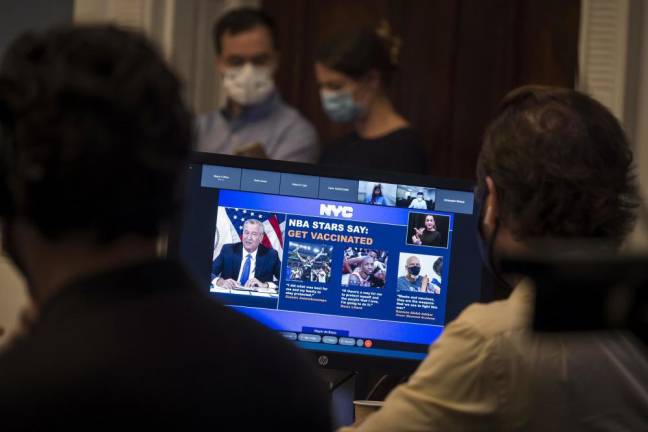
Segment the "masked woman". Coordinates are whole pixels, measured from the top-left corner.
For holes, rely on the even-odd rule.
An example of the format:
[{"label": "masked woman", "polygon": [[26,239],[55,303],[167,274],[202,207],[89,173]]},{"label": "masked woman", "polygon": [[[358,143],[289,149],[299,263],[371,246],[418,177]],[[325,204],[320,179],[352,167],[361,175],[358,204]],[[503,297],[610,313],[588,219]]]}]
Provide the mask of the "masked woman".
[{"label": "masked woman", "polygon": [[401,172],[425,173],[425,153],[418,134],[411,128],[409,122],[396,111],[387,94],[391,79],[397,68],[400,40],[389,35],[388,29],[384,27],[379,30],[364,28],[351,33],[339,35],[323,44],[318,53],[315,68],[323,108],[333,122],[353,123],[354,131],[325,147],[320,160],[320,164],[369,168]]}]

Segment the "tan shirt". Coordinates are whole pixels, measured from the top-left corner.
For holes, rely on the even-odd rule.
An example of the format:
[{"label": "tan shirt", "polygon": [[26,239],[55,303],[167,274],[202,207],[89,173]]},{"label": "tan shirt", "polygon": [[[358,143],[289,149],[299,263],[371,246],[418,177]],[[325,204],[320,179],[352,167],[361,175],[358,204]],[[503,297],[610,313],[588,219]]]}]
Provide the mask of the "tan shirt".
[{"label": "tan shirt", "polygon": [[[531,287],[524,283],[515,289],[509,299],[488,304],[476,304],[469,307],[453,322],[447,326],[439,340],[431,345],[427,357],[408,381],[391,392],[382,408],[357,428],[343,428],[341,432],[360,431],[448,431],[580,430],[648,430],[648,362],[635,341],[622,334],[537,337],[529,331],[533,295]],[[586,372],[583,365],[599,365]]]}]

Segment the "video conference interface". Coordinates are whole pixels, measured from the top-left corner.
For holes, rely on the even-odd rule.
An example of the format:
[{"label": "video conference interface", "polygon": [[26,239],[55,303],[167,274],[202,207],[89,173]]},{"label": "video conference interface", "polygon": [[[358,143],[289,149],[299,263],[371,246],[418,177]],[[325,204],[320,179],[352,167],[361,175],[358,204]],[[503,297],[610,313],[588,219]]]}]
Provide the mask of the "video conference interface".
[{"label": "video conference interface", "polygon": [[393,358],[422,359],[430,345],[440,334],[446,322],[467,304],[479,300],[481,268],[475,241],[472,192],[370,181],[324,177],[222,166],[193,164],[189,166],[187,201],[185,205],[179,244],[181,257],[195,277],[213,297],[277,331],[303,348]]}]

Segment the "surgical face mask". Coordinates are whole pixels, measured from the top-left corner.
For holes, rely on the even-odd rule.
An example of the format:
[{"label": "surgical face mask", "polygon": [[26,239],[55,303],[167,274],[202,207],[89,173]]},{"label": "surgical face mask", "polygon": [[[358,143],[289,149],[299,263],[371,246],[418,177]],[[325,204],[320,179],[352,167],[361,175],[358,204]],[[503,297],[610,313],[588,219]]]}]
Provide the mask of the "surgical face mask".
[{"label": "surgical face mask", "polygon": [[257,104],[267,98],[275,88],[272,76],[273,69],[269,67],[255,66],[247,62],[245,65],[238,67],[231,67],[226,70],[224,74],[223,85],[228,97],[237,103],[244,106]]},{"label": "surgical face mask", "polygon": [[351,122],[364,115],[365,109],[354,101],[352,96],[349,92],[342,90],[333,91],[329,90],[321,90],[320,95],[323,108],[329,117],[335,122],[345,123],[346,122]]},{"label": "surgical face mask", "polygon": [[408,268],[409,273],[413,275],[414,276],[418,276],[421,270],[421,267],[419,266],[412,266]]}]

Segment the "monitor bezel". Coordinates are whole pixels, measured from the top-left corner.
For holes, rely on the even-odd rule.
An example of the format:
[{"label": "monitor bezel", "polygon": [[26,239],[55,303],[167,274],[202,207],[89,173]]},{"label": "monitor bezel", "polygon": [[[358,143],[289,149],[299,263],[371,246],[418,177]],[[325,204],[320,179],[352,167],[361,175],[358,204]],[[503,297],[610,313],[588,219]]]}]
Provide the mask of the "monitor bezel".
[{"label": "monitor bezel", "polygon": [[[246,169],[261,170],[334,178],[370,181],[463,191],[474,192],[474,182],[466,179],[439,178],[428,175],[374,170],[370,169],[307,164],[303,163],[251,158],[212,153],[192,152],[184,165],[186,169],[191,165],[215,165]],[[360,371],[379,370],[385,373],[395,373],[407,375],[413,372],[422,361],[400,358],[336,352],[301,348],[303,352],[313,360],[318,367],[327,369]],[[177,256],[179,249],[179,238],[182,225],[182,206],[180,206],[171,224],[172,229],[168,232],[167,256]],[[491,289],[484,277],[481,277],[480,301],[486,301]],[[179,191],[181,202],[183,202],[186,183],[184,179],[180,183]]]}]

